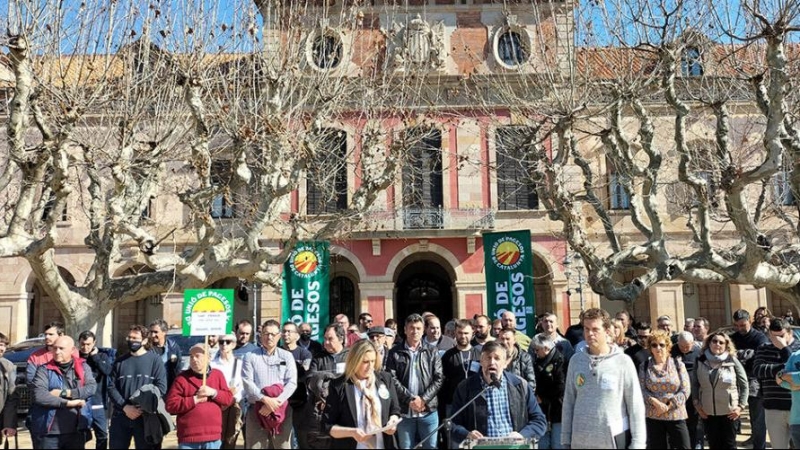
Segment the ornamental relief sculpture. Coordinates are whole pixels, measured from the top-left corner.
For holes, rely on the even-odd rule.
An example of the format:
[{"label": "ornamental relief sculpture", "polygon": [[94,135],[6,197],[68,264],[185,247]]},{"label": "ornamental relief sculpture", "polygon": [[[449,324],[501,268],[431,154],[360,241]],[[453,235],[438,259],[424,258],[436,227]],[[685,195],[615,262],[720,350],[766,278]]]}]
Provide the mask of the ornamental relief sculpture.
[{"label": "ornamental relief sculpture", "polygon": [[405,25],[393,22],[391,30],[382,30],[387,38],[389,56],[387,60],[389,64],[394,70],[401,71],[407,70],[418,71],[443,70],[445,66],[446,50],[444,39],[444,21],[438,21],[432,26],[418,15]]}]

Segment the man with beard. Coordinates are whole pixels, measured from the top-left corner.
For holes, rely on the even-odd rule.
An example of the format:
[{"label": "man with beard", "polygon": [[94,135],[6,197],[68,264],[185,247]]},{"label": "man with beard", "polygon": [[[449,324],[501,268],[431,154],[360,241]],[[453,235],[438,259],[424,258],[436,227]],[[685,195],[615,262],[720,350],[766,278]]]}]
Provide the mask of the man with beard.
[{"label": "man with beard", "polygon": [[302,323],[298,326],[299,336],[298,345],[306,349],[311,353],[312,357],[315,357],[323,351],[322,343],[312,339],[312,328],[310,324],[306,323]]},{"label": "man with beard", "polygon": [[59,336],[53,344],[53,360],[37,368],[31,387],[33,403],[29,412],[31,425],[31,434],[38,435],[38,442],[43,449],[53,449],[66,448],[81,449],[85,448],[85,434],[91,423],[91,408],[84,407],[95,393],[97,386],[88,364],[80,358],[73,358],[74,340],[68,336]]},{"label": "man with beard", "polygon": [[517,331],[512,327],[502,329],[497,340],[507,349],[508,357],[508,364],[506,371],[514,374],[524,379],[536,390],[536,380],[533,365],[532,357],[527,351],[523,351],[521,347],[515,341]]},{"label": "man with beard", "polygon": [[88,330],[83,332],[79,336],[79,353],[81,358],[84,359],[91,369],[95,379],[97,387],[95,394],[92,399],[92,421],[91,426],[94,432],[95,440],[95,448],[98,450],[106,450],[108,441],[108,422],[105,413],[106,404],[108,396],[108,378],[111,372],[112,366],[112,362],[109,357],[105,352],[100,352],[96,345],[95,334]]},{"label": "man with beard", "polygon": [[450,416],[453,411],[451,407],[453,395],[459,383],[467,378],[470,374],[480,372],[480,349],[471,345],[473,334],[471,321],[462,318],[456,322],[456,346],[446,351],[442,358],[443,376],[444,380],[439,395],[439,403],[445,407],[445,416]]},{"label": "man with beard", "polygon": [[238,358],[244,358],[245,355],[251,352],[258,350],[258,346],[252,343],[253,335],[253,327],[252,323],[245,319],[243,319],[237,323],[235,330],[236,341],[236,346],[233,351],[233,355]]},{"label": "man with beard", "polygon": [[491,330],[491,321],[489,317],[485,315],[476,315],[473,321],[474,336],[471,343],[472,346],[477,346],[485,344],[487,342],[495,340],[490,334]]},{"label": "man with beard", "polygon": [[175,378],[181,372],[182,351],[177,343],[173,341],[169,341],[167,338],[168,325],[166,321],[162,319],[156,319],[149,324],[149,333],[150,351],[159,356],[165,367],[167,375],[167,389],[170,388]]},{"label": "man with beard", "polygon": [[541,439],[547,428],[547,421],[538,403],[533,387],[524,380],[504,370],[508,362],[507,349],[497,341],[488,343],[482,347],[480,357],[480,372],[472,375],[458,386],[453,399],[453,409],[456,411],[490,385],[496,386],[483,392],[485,400],[474,402],[453,419],[453,428],[451,433],[454,444],[467,439],[475,440],[487,437],[504,437],[522,439]]}]

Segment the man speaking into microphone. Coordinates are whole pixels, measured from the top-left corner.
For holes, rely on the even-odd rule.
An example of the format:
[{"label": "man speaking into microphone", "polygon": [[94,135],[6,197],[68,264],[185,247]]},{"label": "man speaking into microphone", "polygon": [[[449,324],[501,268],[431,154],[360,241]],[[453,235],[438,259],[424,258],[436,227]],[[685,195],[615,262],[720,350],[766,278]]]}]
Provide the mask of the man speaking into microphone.
[{"label": "man speaking into microphone", "polygon": [[477,399],[463,411],[452,419],[451,437],[454,444],[459,443],[465,439],[480,439],[485,437],[530,438],[540,439],[546,431],[547,423],[545,416],[538,404],[533,388],[524,379],[504,370],[508,362],[508,350],[495,340],[484,344],[480,356],[481,372],[472,374],[458,385],[454,394],[452,411],[457,411],[488,386],[494,386],[485,392],[482,398]]}]

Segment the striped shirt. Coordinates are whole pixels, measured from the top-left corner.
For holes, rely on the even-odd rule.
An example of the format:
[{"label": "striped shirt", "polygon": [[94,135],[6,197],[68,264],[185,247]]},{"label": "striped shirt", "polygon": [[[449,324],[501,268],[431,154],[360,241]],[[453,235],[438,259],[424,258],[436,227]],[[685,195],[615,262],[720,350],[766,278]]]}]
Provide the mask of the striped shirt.
[{"label": "striped shirt", "polygon": [[761,387],[760,395],[763,400],[764,409],[790,411],[792,402],[791,397],[791,391],[784,389],[776,384],[775,379],[777,373],[783,369],[791,354],[800,349],[800,340],[794,339],[792,343],[780,350],[772,344],[763,345],[757,348],[753,360],[753,373],[759,380]]},{"label": "striped shirt", "polygon": [[[505,375],[500,375],[501,384],[499,388],[493,388],[486,391],[485,396],[487,404],[488,417],[487,426],[487,437],[503,437],[514,431],[510,413],[507,381]],[[485,380],[481,377],[483,387],[486,387]]]},{"label": "striped shirt", "polygon": [[242,374],[245,396],[251,404],[256,404],[264,396],[261,392],[263,388],[276,384],[282,384],[283,392],[276,398],[279,402],[283,403],[293,394],[297,387],[297,368],[294,358],[290,352],[277,347],[270,356],[263,347],[245,355],[243,361]]}]

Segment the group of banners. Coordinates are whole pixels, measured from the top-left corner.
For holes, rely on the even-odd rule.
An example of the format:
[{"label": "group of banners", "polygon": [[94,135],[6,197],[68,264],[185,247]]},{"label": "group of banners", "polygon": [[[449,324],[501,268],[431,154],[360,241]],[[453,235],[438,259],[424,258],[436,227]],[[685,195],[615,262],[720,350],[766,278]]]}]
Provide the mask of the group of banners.
[{"label": "group of banners", "polygon": [[[487,314],[491,319],[499,318],[507,311],[512,311],[516,318],[516,329],[528,335],[533,335],[535,326],[534,309],[533,270],[530,231],[522,230],[513,232],[483,233],[483,240],[487,298]],[[283,267],[282,314],[281,322],[308,323],[311,327],[313,339],[320,341],[329,316],[329,242],[298,242]],[[228,334],[232,332],[234,291],[230,289],[194,289],[185,291],[183,307],[183,335],[190,336]]]}]

